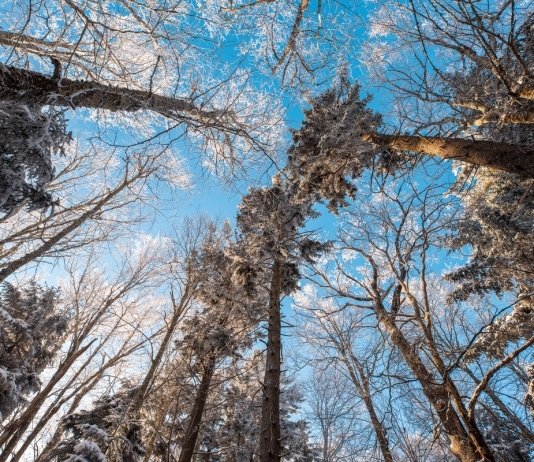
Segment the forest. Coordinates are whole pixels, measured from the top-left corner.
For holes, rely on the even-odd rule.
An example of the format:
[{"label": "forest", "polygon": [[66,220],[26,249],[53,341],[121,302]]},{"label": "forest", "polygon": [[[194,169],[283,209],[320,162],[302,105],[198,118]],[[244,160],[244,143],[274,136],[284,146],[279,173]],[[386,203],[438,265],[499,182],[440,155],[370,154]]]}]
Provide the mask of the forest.
[{"label": "forest", "polygon": [[534,462],[534,2],[527,0],[4,0],[0,5],[0,462]]}]

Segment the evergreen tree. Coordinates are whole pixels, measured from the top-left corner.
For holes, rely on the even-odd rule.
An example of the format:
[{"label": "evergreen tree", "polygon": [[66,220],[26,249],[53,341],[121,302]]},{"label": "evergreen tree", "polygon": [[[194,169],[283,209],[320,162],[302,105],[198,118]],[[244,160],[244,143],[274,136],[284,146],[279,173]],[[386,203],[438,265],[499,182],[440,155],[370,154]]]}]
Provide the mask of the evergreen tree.
[{"label": "evergreen tree", "polygon": [[50,207],[57,204],[50,193],[46,191],[47,184],[54,180],[55,170],[52,164],[52,155],[63,152],[63,146],[72,139],[70,133],[66,133],[66,121],[64,117],[64,111],[59,111],[51,108],[46,112],[38,105],[28,106],[2,102],[0,106],[0,212],[10,214],[26,204],[29,210],[45,210]]},{"label": "evergreen tree", "polygon": [[[258,460],[259,444],[261,433],[262,386],[263,364],[260,351],[256,351],[239,364],[238,371],[231,379],[222,384],[217,391],[217,399],[222,402],[221,406],[214,407],[208,414],[200,439],[200,451],[199,459],[206,462],[249,462]],[[312,442],[308,421],[296,418],[303,401],[303,396],[297,384],[293,383],[282,373],[281,379],[280,416],[281,437],[286,448],[284,460],[304,462],[314,462],[319,460],[317,448]]]},{"label": "evergreen tree", "polygon": [[[64,433],[64,438],[50,454],[48,459],[60,462],[106,462],[106,452],[112,456],[114,460],[125,462],[134,462],[139,461],[145,452],[142,436],[142,426],[139,420],[128,419],[128,409],[139,388],[125,383],[118,392],[112,395],[104,395],[93,403],[91,410],[87,411],[83,410],[63,417],[60,425]],[[129,427],[124,435],[117,436],[116,431],[125,426]]]},{"label": "evergreen tree", "polygon": [[310,233],[301,230],[307,219],[319,216],[312,208],[316,200],[316,195],[310,195],[304,199],[297,200],[298,185],[275,175],[271,188],[264,187],[252,189],[243,198],[239,210],[237,221],[240,233],[238,243],[245,254],[236,256],[237,275],[245,280],[267,275],[269,279],[267,286],[269,301],[267,310],[268,320],[268,329],[266,353],[266,365],[263,388],[262,416],[260,446],[260,462],[281,461],[282,449],[280,418],[281,331],[281,300],[283,296],[296,290],[300,277],[299,264],[304,261],[312,262],[326,246],[311,237]]},{"label": "evergreen tree", "polygon": [[200,382],[189,419],[180,457],[180,462],[190,462],[194,454],[206,404],[209,396],[211,383],[219,363],[225,360],[239,358],[251,347],[256,335],[255,328],[260,319],[262,306],[266,301],[261,297],[252,299],[247,297],[239,283],[234,280],[232,260],[225,251],[230,232],[227,227],[217,239],[210,239],[204,244],[199,261],[204,275],[203,280],[195,297],[203,306],[195,315],[184,323],[184,331],[187,332],[182,341],[182,349],[190,350],[185,355],[194,358],[196,371],[200,374]]},{"label": "evergreen tree", "polygon": [[477,422],[484,436],[494,455],[496,462],[530,462],[534,453],[534,446],[529,442],[522,438],[512,431],[501,421],[485,409],[481,409],[477,414]]},{"label": "evergreen tree", "polygon": [[56,288],[42,287],[32,281],[27,288],[20,289],[9,283],[3,284],[0,302],[0,420],[6,419],[16,408],[24,403],[24,397],[39,390],[41,383],[39,376],[54,358],[62,345],[69,322],[69,313],[59,305],[59,292]]}]

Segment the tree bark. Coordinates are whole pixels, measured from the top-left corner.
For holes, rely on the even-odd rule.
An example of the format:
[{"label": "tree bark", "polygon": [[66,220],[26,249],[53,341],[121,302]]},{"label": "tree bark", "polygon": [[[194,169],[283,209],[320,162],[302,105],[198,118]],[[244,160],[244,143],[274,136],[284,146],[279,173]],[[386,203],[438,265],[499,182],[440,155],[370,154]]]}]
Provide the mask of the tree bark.
[{"label": "tree bark", "polygon": [[281,320],[280,305],[281,285],[280,262],[275,260],[272,271],[268,312],[268,336],[266,354],[266,366],[263,387],[263,395],[261,425],[260,452],[260,462],[280,462],[281,458],[280,409],[280,385],[281,363]]},{"label": "tree bark", "polygon": [[459,459],[463,462],[475,462],[480,460],[476,450],[461,422],[459,417],[451,403],[449,393],[443,384],[438,383],[435,377],[426,367],[403,334],[390,319],[386,310],[382,307],[376,306],[375,311],[378,319],[384,326],[390,335],[391,339],[403,356],[408,366],[420,384],[425,395],[436,412],[445,431],[449,437],[451,444],[451,452]]},{"label": "tree bark", "polygon": [[188,427],[180,455],[179,462],[191,462],[193,458],[203,415],[208,396],[210,385],[215,369],[216,358],[215,355],[210,355],[206,366],[203,373],[202,378],[193,407]]},{"label": "tree bark", "polygon": [[75,108],[104,109],[114,112],[132,112],[147,110],[159,113],[167,117],[176,118],[183,114],[199,119],[215,121],[225,111],[206,111],[198,108],[190,101],[163,96],[147,91],[107,85],[92,81],[74,80],[57,76],[49,76],[33,71],[0,64],[0,101],[20,104],[45,106],[49,105]]},{"label": "tree bark", "polygon": [[440,138],[416,136],[402,136],[377,134],[365,134],[362,138],[367,141],[382,147],[387,147],[441,157],[445,159],[462,161],[474,165],[487,167],[513,174],[517,174],[529,178],[534,178],[534,150],[531,146],[513,145],[495,142],[450,138]]}]

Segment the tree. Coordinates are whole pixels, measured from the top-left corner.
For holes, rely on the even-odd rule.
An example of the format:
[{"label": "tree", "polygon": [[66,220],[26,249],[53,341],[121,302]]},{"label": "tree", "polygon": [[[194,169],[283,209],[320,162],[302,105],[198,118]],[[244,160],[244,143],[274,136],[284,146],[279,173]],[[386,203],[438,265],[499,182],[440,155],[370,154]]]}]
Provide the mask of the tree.
[{"label": "tree", "polygon": [[[140,242],[138,247],[134,246],[117,252],[116,273],[108,279],[104,268],[98,267],[99,255],[91,254],[77,262],[73,261],[68,285],[61,291],[69,311],[73,313],[71,330],[65,342],[66,348],[59,356],[50,373],[50,378],[34,396],[24,409],[4,425],[0,438],[0,444],[5,445],[0,460],[5,461],[13,451],[54,390],[61,389],[62,382],[71,374],[76,378],[84,371],[84,359],[92,359],[109,340],[112,335],[107,329],[120,336],[123,332],[121,326],[137,326],[136,310],[132,310],[133,321],[128,315],[128,309],[142,304],[138,300],[148,296],[146,288],[160,285],[162,281],[162,270],[166,267],[162,260],[162,250],[165,249],[160,240],[148,239]],[[64,394],[68,390],[64,389],[58,394]]]},{"label": "tree", "polygon": [[127,462],[135,462],[140,460],[144,454],[144,448],[141,429],[138,420],[128,422],[129,431],[126,435],[116,436],[115,434],[118,427],[126,423],[128,408],[137,391],[137,387],[125,383],[116,394],[103,396],[93,403],[91,410],[87,411],[83,410],[79,412],[65,416],[60,423],[65,437],[49,455],[50,460],[77,462],[101,462],[106,460],[105,452],[116,439],[120,438],[120,444],[114,446],[112,453],[115,459]]},{"label": "tree", "polygon": [[307,399],[309,409],[307,416],[311,423],[318,428],[321,448],[321,462],[350,461],[360,452],[364,451],[362,441],[358,439],[358,424],[356,416],[360,408],[355,401],[355,395],[350,391],[350,386],[343,375],[333,367],[326,366],[323,371],[320,365],[312,371],[310,379],[307,383],[305,395]]},{"label": "tree", "polygon": [[[454,317],[449,309],[445,318],[440,317],[441,304],[438,295],[446,298],[438,280],[432,277],[431,265],[433,249],[439,249],[440,237],[455,218],[455,202],[443,199],[439,184],[419,188],[416,184],[405,181],[377,184],[378,189],[372,189],[373,198],[359,203],[338,234],[339,241],[338,256],[333,262],[338,269],[331,274],[326,267],[317,267],[315,274],[320,284],[329,294],[337,296],[347,309],[363,309],[372,314],[392,344],[397,348],[411,375],[421,387],[419,396],[423,395],[450,441],[452,453],[461,460],[470,461],[479,459],[494,460],[492,452],[479,429],[472,411],[473,399],[480,392],[471,388],[472,398],[467,402],[464,397],[463,381],[457,368],[466,352],[478,337],[478,331],[457,329],[450,322]],[[450,342],[451,336],[456,336],[457,340]]]},{"label": "tree", "polygon": [[305,118],[300,129],[293,131],[293,144],[289,151],[289,168],[295,178],[301,181],[301,197],[316,192],[330,201],[329,208],[335,210],[349,204],[344,197],[355,198],[356,186],[353,181],[368,170],[384,173],[404,172],[414,168],[420,154],[435,156],[445,159],[459,161],[475,166],[490,168],[529,179],[534,178],[534,152],[529,144],[503,142],[499,140],[480,140],[478,136],[452,138],[424,136],[418,133],[413,135],[383,134],[377,132],[383,122],[382,116],[368,108],[370,97],[361,98],[361,86],[357,83],[351,86],[345,74],[341,74],[334,87],[318,97],[311,99],[311,108],[305,111]]},{"label": "tree", "polygon": [[26,288],[19,288],[4,282],[0,304],[0,418],[3,423],[25,400],[25,396],[38,392],[42,384],[39,376],[54,359],[65,340],[67,331],[71,317],[69,311],[59,304],[60,293],[56,288],[42,287],[32,281]]},{"label": "tree", "polygon": [[[280,461],[282,454],[282,445],[280,433],[280,385],[281,363],[281,300],[283,296],[295,290],[300,276],[298,265],[303,261],[312,261],[326,246],[311,238],[311,233],[300,230],[308,218],[316,217],[317,213],[311,209],[315,201],[314,195],[300,202],[295,201],[296,184],[288,182],[278,176],[273,178],[273,186],[253,189],[243,197],[237,219],[239,234],[237,243],[245,255],[236,255],[237,276],[243,279],[246,288],[248,282],[266,273],[270,280],[268,284],[269,302],[267,310],[268,320],[268,331],[266,351],[266,367],[263,385],[262,424],[260,448],[260,462]],[[257,285],[262,279],[257,279],[253,282]]]},{"label": "tree", "polygon": [[[198,457],[204,461],[245,462],[258,461],[261,456],[259,449],[262,430],[262,397],[261,393],[264,364],[262,351],[255,350],[242,359],[230,375],[228,380],[220,381],[216,389],[210,412],[207,413],[201,434]],[[298,415],[301,411],[304,397],[301,386],[282,374],[280,403],[281,407],[280,416],[281,436],[289,450],[284,457],[291,461],[314,462],[320,460],[317,448],[312,439],[310,422]]]},{"label": "tree", "polygon": [[383,2],[371,16],[364,60],[372,77],[385,86],[404,107],[400,111],[406,124],[414,128],[431,127],[434,132],[452,133],[473,126],[480,128],[488,123],[513,124],[533,123],[532,101],[534,97],[532,75],[533,34],[532,29],[533,13],[531,5],[512,2],[500,5],[496,3],[470,4],[454,0],[442,2],[432,1],[428,2],[416,1],[406,3],[398,1]]},{"label": "tree", "polygon": [[[301,344],[311,350],[312,356],[317,364],[314,368],[310,386],[311,390],[310,404],[315,417],[319,422],[323,443],[323,458],[325,462],[332,460],[351,460],[357,451],[366,451],[367,442],[358,439],[358,424],[355,417],[356,411],[361,415],[367,413],[376,442],[383,460],[390,462],[394,460],[392,448],[395,445],[390,443],[387,434],[384,411],[382,417],[377,406],[376,390],[388,386],[381,383],[377,370],[381,368],[380,363],[384,353],[381,343],[381,339],[377,339],[375,333],[364,328],[364,314],[353,311],[335,301],[321,299],[307,287],[304,292],[295,296],[298,323],[296,328]],[[370,439],[366,430],[366,440]]]},{"label": "tree", "polygon": [[194,403],[190,415],[180,455],[179,462],[190,462],[195,452],[206,405],[210,393],[210,389],[217,367],[223,361],[238,358],[251,346],[257,334],[255,329],[262,313],[261,308],[267,300],[261,299],[250,299],[244,294],[241,286],[233,280],[233,260],[226,254],[229,236],[229,230],[226,226],[220,236],[213,235],[205,241],[200,256],[199,265],[202,269],[204,277],[195,296],[196,300],[204,305],[184,326],[185,333],[182,341],[183,347],[191,350],[188,354],[195,358],[195,367],[200,373],[201,377]]},{"label": "tree", "polygon": [[346,48],[337,46],[353,32],[349,24],[353,7],[349,4],[341,8],[337,2],[324,2],[314,9],[308,0],[284,0],[243,3],[217,1],[201,6],[189,0],[181,0],[157,6],[122,0],[113,7],[99,0],[87,2],[48,0],[38,6],[15,3],[12,8],[1,9],[10,22],[0,33],[0,100],[7,104],[35,105],[71,109],[75,118],[88,112],[96,124],[94,132],[109,144],[135,149],[144,144],[159,145],[162,151],[185,138],[202,160],[202,166],[232,178],[271,166],[281,149],[284,107],[282,101],[287,92],[310,91],[332,72],[331,63],[344,59]]},{"label": "tree", "polygon": [[[132,156],[125,164],[119,165],[111,152],[102,151],[91,159],[90,155],[75,150],[68,155],[65,168],[60,171],[56,183],[50,185],[51,190],[56,192],[63,198],[63,206],[58,206],[56,212],[50,216],[20,211],[8,219],[2,228],[0,280],[5,280],[29,264],[42,261],[47,258],[56,258],[73,249],[89,247],[99,241],[119,237],[118,230],[124,222],[143,221],[143,216],[135,206],[140,206],[145,201],[149,201],[153,191],[148,192],[152,179],[171,184],[178,179],[173,177],[177,172],[171,173],[173,165],[166,156]],[[94,168],[89,162],[102,162]]]},{"label": "tree", "polygon": [[55,154],[62,153],[65,144],[70,141],[70,135],[66,130],[66,123],[63,111],[58,111],[53,108],[46,112],[38,105],[23,105],[19,103],[4,103],[0,104],[0,131],[1,135],[0,150],[0,212],[8,215],[25,205],[31,210],[45,210],[57,203],[46,189],[48,184],[54,179],[55,170],[52,164],[52,158]]}]

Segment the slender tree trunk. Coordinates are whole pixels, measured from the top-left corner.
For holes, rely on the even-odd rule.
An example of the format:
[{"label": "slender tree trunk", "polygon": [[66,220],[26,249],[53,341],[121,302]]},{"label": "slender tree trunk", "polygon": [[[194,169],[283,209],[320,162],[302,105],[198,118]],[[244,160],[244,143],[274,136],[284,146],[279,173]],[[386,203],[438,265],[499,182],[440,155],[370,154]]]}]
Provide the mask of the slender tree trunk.
[{"label": "slender tree trunk", "polygon": [[94,340],[84,347],[72,353],[65,359],[47,385],[40,391],[21,415],[5,427],[0,439],[0,446],[6,444],[0,457],[0,462],[5,462],[26,430],[29,426],[32,420],[43,404],[54,387],[68,371],[77,358],[83,354],[92,344]]},{"label": "slender tree trunk", "polygon": [[[361,396],[368,412],[383,456],[386,462],[395,462],[390,451],[385,429],[376,412],[374,406],[371,396],[369,380],[365,373],[362,366],[352,352],[348,352],[344,344],[338,344],[340,352],[343,358],[343,361],[347,367],[351,380],[355,386],[359,395]],[[336,326],[333,326],[338,337],[340,333]],[[358,376],[355,371],[353,365],[357,368]]]},{"label": "slender tree trunk", "polygon": [[0,101],[21,104],[32,105],[37,104],[42,106],[49,105],[77,108],[105,109],[110,111],[133,112],[144,110],[157,112],[165,116],[175,118],[180,113],[215,122],[217,118],[222,115],[223,111],[207,111],[197,108],[191,101],[171,98],[146,91],[107,85],[96,82],[81,80],[71,80],[60,76],[61,71],[59,61],[55,60],[56,71],[54,76],[49,76],[33,71],[0,64]]},{"label": "slender tree trunk", "polygon": [[[25,440],[23,444],[19,447],[17,453],[11,458],[10,462],[18,462],[21,458],[29,446],[38,435],[48,422],[60,409],[64,401],[60,401],[60,402],[52,406],[45,413],[39,420],[37,424],[33,428],[31,432]],[[99,380],[92,381],[89,385],[83,388],[81,393],[86,394],[95,386],[98,381]],[[72,411],[68,410],[70,411],[66,414],[70,414]],[[81,396],[80,399],[81,400],[83,396]],[[78,402],[76,405],[80,404]]]},{"label": "slender tree trunk", "polygon": [[96,214],[110,201],[135,180],[141,177],[137,175],[130,180],[125,179],[117,188],[109,193],[92,208],[84,213],[79,217],[73,220],[71,224],[67,226],[39,247],[20,258],[11,262],[0,271],[0,283],[25,265],[37,259],[42,257],[64,238],[81,226],[88,220],[92,218]]},{"label": "slender tree trunk", "polygon": [[280,409],[280,385],[281,363],[281,318],[280,307],[281,285],[280,262],[275,260],[272,270],[272,275],[268,313],[268,336],[266,354],[266,366],[263,387],[263,394],[260,447],[260,462],[280,462],[281,458]]},{"label": "slender tree trunk", "polygon": [[180,305],[173,315],[171,322],[164,338],[161,344],[157,354],[149,370],[146,374],[143,381],[132,402],[127,413],[131,416],[136,416],[142,405],[148,388],[152,382],[157,369],[160,366],[163,356],[167,349],[173,334],[187,304],[186,300],[187,298],[187,289]]},{"label": "slender tree trunk", "polygon": [[534,149],[530,146],[513,145],[495,142],[450,138],[440,138],[416,136],[402,136],[377,134],[366,134],[361,138],[382,147],[387,147],[441,157],[445,159],[458,160],[474,165],[488,167],[509,173],[521,175],[530,178],[534,178]]},{"label": "slender tree trunk", "polygon": [[123,420],[118,426],[115,431],[114,436],[118,437],[110,444],[106,450],[106,456],[108,460],[112,462],[118,460],[114,453],[117,448],[117,444],[122,444],[122,437],[125,437],[129,429],[128,422],[130,418],[136,420],[139,412],[143,404],[148,389],[162,360],[164,354],[167,349],[175,329],[187,305],[189,298],[189,289],[187,286],[180,302],[179,306],[175,306],[173,298],[174,310],[173,317],[170,322],[169,327],[157,353],[152,363],[132,401],[124,415]]},{"label": "slender tree trunk", "polygon": [[434,409],[441,423],[451,442],[451,452],[463,462],[475,462],[480,460],[476,450],[458,415],[452,405],[449,394],[445,386],[439,383],[431,372],[426,367],[403,334],[390,319],[388,314],[384,308],[375,307],[378,320],[384,325],[390,335],[391,339],[403,356],[408,366],[421,386],[425,395]]},{"label": "slender tree trunk", "polygon": [[[526,439],[532,443],[534,443],[534,433],[527,427],[524,424],[504,403],[490,387],[486,387],[484,391],[490,398],[493,402],[499,409],[519,430],[522,437]],[[462,369],[473,379],[474,383],[478,386],[480,383],[480,379],[477,378],[469,368],[466,367]]]},{"label": "slender tree trunk", "polygon": [[[55,431],[52,437],[48,442],[39,455],[35,462],[49,461],[50,459],[47,458],[48,453],[60,442],[60,438],[62,433],[60,425],[58,426]],[[101,377],[101,374],[94,379],[76,395],[67,412],[66,411],[66,415],[71,414],[75,411],[83,398],[86,394],[90,392],[99,381]],[[19,454],[22,455],[23,452],[21,448],[15,457],[9,462],[14,462],[20,458]],[[14,458],[19,456],[17,459]]]},{"label": "slender tree trunk", "polygon": [[204,370],[201,381],[192,410],[190,419],[180,455],[179,462],[191,462],[193,458],[203,415],[208,396],[210,386],[213,375],[215,371],[216,358],[215,355],[209,355],[208,362]]},{"label": "slender tree trunk", "polygon": [[[360,363],[357,360],[355,363],[361,378],[362,397],[367,410],[371,419],[371,422],[375,431],[383,457],[386,462],[394,462],[391,452],[389,448],[389,443],[387,438],[385,429],[376,412],[371,396],[369,379]],[[353,357],[353,362],[356,360]]]},{"label": "slender tree trunk", "polygon": [[145,454],[142,462],[149,462],[151,457],[154,450],[154,444],[158,435],[158,431],[162,424],[165,418],[167,411],[168,406],[171,400],[171,395],[172,394],[168,393],[163,404],[159,413],[156,419],[146,446]]}]

